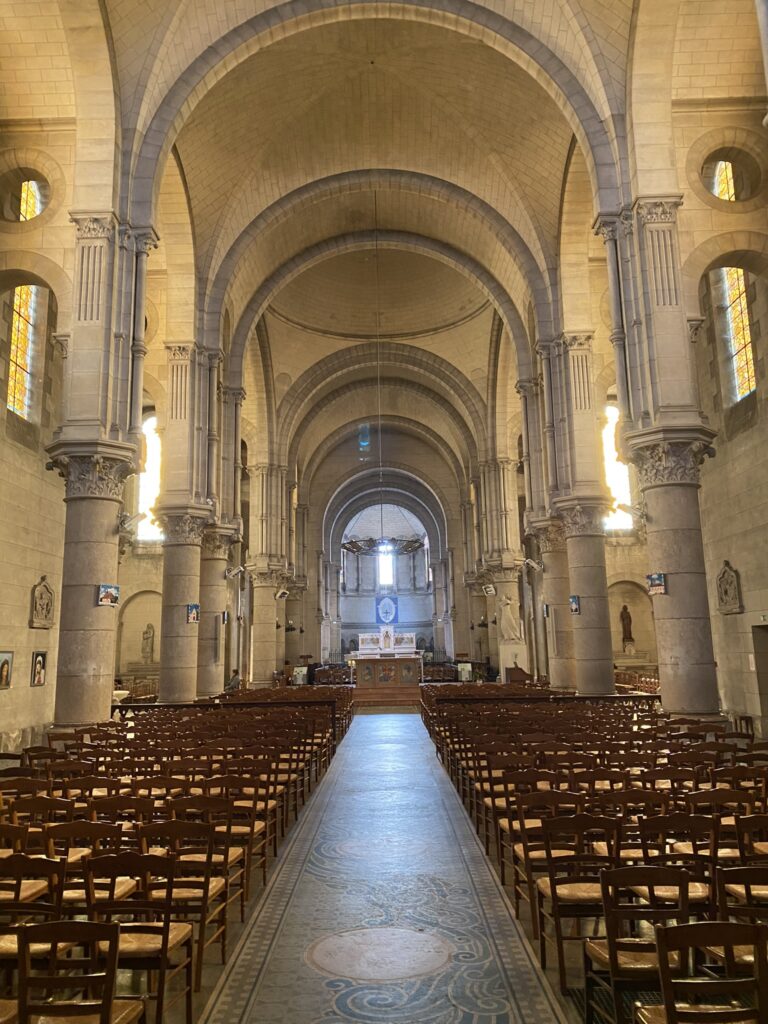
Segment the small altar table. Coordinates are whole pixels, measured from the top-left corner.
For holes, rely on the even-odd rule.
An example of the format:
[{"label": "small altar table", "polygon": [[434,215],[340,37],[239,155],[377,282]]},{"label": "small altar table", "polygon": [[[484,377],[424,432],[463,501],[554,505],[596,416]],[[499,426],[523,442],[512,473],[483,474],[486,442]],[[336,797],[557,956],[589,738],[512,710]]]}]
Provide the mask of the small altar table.
[{"label": "small altar table", "polygon": [[385,658],[375,657],[358,657],[354,663],[354,681],[358,687],[398,686],[413,686],[422,683],[422,661],[421,656],[406,656]]}]

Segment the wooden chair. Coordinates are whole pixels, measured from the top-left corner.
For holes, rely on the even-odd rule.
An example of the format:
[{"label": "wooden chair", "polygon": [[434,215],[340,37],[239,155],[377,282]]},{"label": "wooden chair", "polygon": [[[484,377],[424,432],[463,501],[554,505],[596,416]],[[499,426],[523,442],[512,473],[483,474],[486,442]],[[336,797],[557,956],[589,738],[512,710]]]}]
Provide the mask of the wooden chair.
[{"label": "wooden chair", "polygon": [[[71,822],[55,823],[45,827],[43,837],[46,855],[50,858],[64,861],[66,865],[66,879],[63,895],[63,913],[71,917],[88,913],[83,866],[86,857],[108,853],[116,854],[123,848],[124,840],[122,827],[118,824],[77,820]],[[116,891],[121,898],[135,891],[136,885],[132,878],[123,878],[116,883]],[[96,886],[95,898],[106,898],[112,887]]]},{"label": "wooden chair", "polygon": [[[118,968],[147,974],[146,999],[154,1000],[156,1005],[155,1024],[162,1024],[164,1013],[182,994],[185,998],[186,1024],[192,1024],[193,956],[193,929],[190,923],[173,920],[173,887],[177,863],[173,857],[144,855],[133,851],[88,858],[84,866],[89,920],[119,920]],[[166,1002],[166,992],[173,979],[183,975],[184,989],[174,1000]],[[118,881],[126,877],[134,879],[137,884],[133,892],[125,896],[119,896]],[[97,888],[107,890],[106,896],[97,893]]]},{"label": "wooden chair", "polygon": [[[595,1014],[613,1024],[622,1024],[629,1019],[624,1006],[624,993],[658,989],[658,960],[653,925],[659,923],[686,923],[688,919],[688,873],[683,869],[658,866],[650,867],[643,865],[604,870],[600,877],[606,932],[605,938],[590,938],[584,942],[585,1024],[592,1024]],[[610,997],[613,1008],[613,1017],[605,1013],[602,1001],[595,998],[598,989]],[[676,900],[658,900],[656,887],[676,893]],[[638,887],[648,892],[648,898],[640,900],[637,895]]]},{"label": "wooden chair", "polygon": [[[765,1024],[768,1019],[768,930],[766,926],[727,921],[709,921],[670,926],[656,925],[656,932],[662,999],[662,1005],[636,1005],[634,1011],[635,1024]],[[720,949],[725,973],[716,973],[701,966],[705,961],[707,949]],[[748,975],[736,968],[736,951],[741,950],[743,955],[746,948],[751,949],[752,968]]]},{"label": "wooden chair", "polygon": [[[197,928],[194,980],[194,991],[200,991],[205,949],[218,940],[221,946],[221,962],[226,962],[227,931],[228,872],[220,860],[214,874],[214,850],[215,828],[213,823],[179,820],[168,820],[138,827],[141,853],[173,857],[177,863],[172,894],[174,919],[194,922]],[[162,892],[155,890],[152,894],[155,898],[163,896]]]},{"label": "wooden chair", "polygon": [[18,1016],[19,1024],[53,1020],[68,1024],[79,1020],[84,1024],[135,1024],[144,1018],[144,1006],[141,1000],[115,998],[118,949],[120,928],[118,924],[87,922],[58,921],[45,924],[30,924],[21,929],[19,936],[19,973]]},{"label": "wooden chair", "polygon": [[[580,925],[583,920],[598,921],[602,916],[602,890],[600,882],[600,870],[619,866],[620,823],[617,819],[580,813],[571,816],[543,819],[541,826],[544,840],[547,874],[536,881],[540,963],[546,969],[548,943],[555,945],[558,961],[558,973],[562,994],[566,993],[565,941],[581,940]],[[578,935],[566,936],[563,927],[565,920],[573,921]],[[601,855],[594,852],[596,843],[604,843],[607,852]]]}]

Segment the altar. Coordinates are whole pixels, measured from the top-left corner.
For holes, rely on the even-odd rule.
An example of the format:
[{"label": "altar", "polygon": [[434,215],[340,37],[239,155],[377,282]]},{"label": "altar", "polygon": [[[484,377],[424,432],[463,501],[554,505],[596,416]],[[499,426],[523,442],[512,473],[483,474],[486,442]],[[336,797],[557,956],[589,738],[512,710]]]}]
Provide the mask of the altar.
[{"label": "altar", "polygon": [[384,626],[374,633],[366,633],[358,635],[359,651],[347,658],[352,665],[354,683],[361,687],[394,686],[413,686],[421,683],[423,676],[422,656],[416,649],[416,637],[414,633],[398,633],[390,626]]}]

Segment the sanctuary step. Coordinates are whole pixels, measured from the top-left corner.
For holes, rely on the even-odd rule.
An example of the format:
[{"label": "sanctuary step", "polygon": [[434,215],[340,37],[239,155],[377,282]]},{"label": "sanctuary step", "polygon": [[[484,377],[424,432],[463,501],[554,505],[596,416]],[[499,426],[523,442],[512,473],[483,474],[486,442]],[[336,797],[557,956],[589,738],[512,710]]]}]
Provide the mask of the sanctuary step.
[{"label": "sanctuary step", "polygon": [[367,707],[418,707],[421,699],[419,685],[410,686],[397,685],[393,686],[356,687],[354,693],[354,701],[356,708]]}]

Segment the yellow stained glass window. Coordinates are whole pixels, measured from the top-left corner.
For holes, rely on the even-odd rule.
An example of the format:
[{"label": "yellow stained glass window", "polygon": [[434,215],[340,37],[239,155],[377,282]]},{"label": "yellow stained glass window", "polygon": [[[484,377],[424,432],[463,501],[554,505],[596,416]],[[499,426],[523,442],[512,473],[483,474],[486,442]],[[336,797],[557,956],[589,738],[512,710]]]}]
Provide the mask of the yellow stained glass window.
[{"label": "yellow stained glass window", "polygon": [[19,220],[23,222],[30,220],[38,215],[41,211],[41,199],[39,185],[33,181],[26,181],[22,183],[20,201],[20,215]]},{"label": "yellow stained glass window", "polygon": [[737,267],[729,267],[722,270],[725,299],[725,311],[728,328],[728,337],[732,366],[732,376],[736,401],[745,397],[756,389],[755,369],[744,271]]},{"label": "yellow stained glass window", "polygon": [[24,284],[13,291],[13,302],[7,407],[21,417],[28,419],[30,411],[31,389],[31,366],[34,341],[34,327],[38,288]]},{"label": "yellow stained glass window", "polygon": [[605,410],[606,422],[602,432],[603,453],[606,482],[612,497],[612,510],[604,519],[605,528],[609,530],[631,530],[633,526],[633,519],[631,514],[618,508],[620,504],[631,505],[631,496],[628,466],[619,461],[616,440],[616,431],[619,418],[619,409],[614,405],[608,405]]},{"label": "yellow stained glass window", "polygon": [[733,164],[729,161],[719,161],[716,166],[715,179],[715,193],[717,197],[727,201],[736,201],[733,171]]}]

